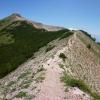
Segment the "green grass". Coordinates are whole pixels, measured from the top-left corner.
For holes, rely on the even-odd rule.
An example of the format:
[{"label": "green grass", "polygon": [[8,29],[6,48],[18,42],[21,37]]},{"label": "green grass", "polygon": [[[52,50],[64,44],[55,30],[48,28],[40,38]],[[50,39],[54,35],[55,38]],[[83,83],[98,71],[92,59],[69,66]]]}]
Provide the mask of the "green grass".
[{"label": "green grass", "polygon": [[43,76],[39,76],[35,79],[36,83],[42,82],[45,78],[44,76]]},{"label": "green grass", "polygon": [[65,69],[63,64],[59,64],[59,67],[63,69],[64,71]]},{"label": "green grass", "polygon": [[51,50],[56,46],[53,45],[49,45],[46,49],[45,51],[47,52]]},{"label": "green grass", "polygon": [[0,37],[0,46],[5,44],[9,44],[14,43],[13,35],[5,34],[1,34]]},{"label": "green grass", "polygon": [[72,87],[77,87],[82,90],[86,92],[90,92],[90,88],[81,80],[78,80],[73,78],[66,74],[61,78],[62,82],[63,80],[65,84]]},{"label": "green grass", "polygon": [[1,27],[8,24],[10,21],[9,19],[5,19],[7,20],[4,19],[2,20],[0,20],[0,27]]},{"label": "green grass", "polygon": [[28,96],[27,95],[27,93],[22,91],[20,92],[16,95],[16,98],[20,98]]},{"label": "green grass", "polygon": [[[50,32],[46,31],[43,29],[37,29],[32,26],[33,25],[26,23],[28,22],[22,21],[18,21],[14,22],[9,25],[5,28],[1,30],[0,31],[0,41],[4,40],[3,39],[1,36],[5,34],[5,35],[9,34],[8,39],[7,41],[7,36],[5,36],[6,38],[2,45],[0,45],[0,78],[4,77],[6,75],[17,68],[18,66],[24,62],[29,58],[32,57],[35,52],[39,50],[39,48],[43,47],[44,46],[53,40],[54,40],[61,37],[66,31],[67,30],[62,30],[54,32]],[[10,40],[13,40],[13,42],[10,41],[10,44],[9,41]],[[11,39],[10,38],[11,35]]]},{"label": "green grass", "polygon": [[23,89],[28,88],[31,84],[33,80],[31,79],[27,79],[29,78],[25,79],[24,79],[19,86],[19,88],[20,86],[22,90]]},{"label": "green grass", "polygon": [[59,39],[60,40],[70,36],[71,35],[73,35],[73,32],[69,31],[65,32]]},{"label": "green grass", "polygon": [[63,81],[64,82],[66,86],[77,87],[81,90],[88,93],[89,94],[95,99],[93,100],[100,100],[100,95],[99,95],[96,93],[92,92],[91,88],[82,80],[79,80],[74,78],[70,76],[65,73],[64,74],[62,78],[61,76],[61,81]]},{"label": "green grass", "polygon": [[44,76],[45,72],[44,74],[45,69],[42,67],[40,67],[37,71],[35,76],[34,76],[36,84],[37,83],[41,82],[46,78]]},{"label": "green grass", "polygon": [[29,75],[31,75],[32,71],[31,73],[31,69],[28,70],[20,75],[18,78],[18,80],[21,79],[25,78]]}]

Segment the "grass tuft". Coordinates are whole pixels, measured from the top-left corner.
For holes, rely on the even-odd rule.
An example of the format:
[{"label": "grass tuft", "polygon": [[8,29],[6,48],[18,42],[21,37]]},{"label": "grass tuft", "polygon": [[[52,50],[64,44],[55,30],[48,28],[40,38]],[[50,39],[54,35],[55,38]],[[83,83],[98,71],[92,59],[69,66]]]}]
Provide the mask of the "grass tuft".
[{"label": "grass tuft", "polygon": [[64,82],[66,86],[77,87],[81,90],[88,93],[89,94],[95,99],[93,100],[100,100],[100,95],[96,94],[98,93],[92,92],[91,88],[87,85],[85,83],[83,80],[80,80],[73,78],[65,73],[64,74],[62,78],[61,76],[61,81],[63,81]]},{"label": "grass tuft", "polygon": [[28,96],[27,95],[27,93],[22,91],[20,92],[16,95],[16,98],[20,98]]}]

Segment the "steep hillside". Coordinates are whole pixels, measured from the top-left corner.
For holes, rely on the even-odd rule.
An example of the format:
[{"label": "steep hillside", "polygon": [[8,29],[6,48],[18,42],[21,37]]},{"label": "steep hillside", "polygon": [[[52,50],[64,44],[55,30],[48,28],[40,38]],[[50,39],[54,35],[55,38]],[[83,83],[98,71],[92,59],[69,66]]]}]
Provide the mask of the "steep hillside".
[{"label": "steep hillside", "polygon": [[48,43],[53,40],[62,36],[66,32],[68,32],[66,36],[72,35],[72,33],[67,30],[67,29],[59,31],[53,32],[49,32],[43,29],[36,29],[32,24],[28,23],[26,22],[28,21],[16,21],[12,23],[6,27],[1,30],[0,31],[0,62],[1,60],[0,67],[0,77],[2,77],[9,73],[11,71],[18,67],[18,65],[25,61],[34,54],[34,52],[38,51],[39,48],[46,45]]}]

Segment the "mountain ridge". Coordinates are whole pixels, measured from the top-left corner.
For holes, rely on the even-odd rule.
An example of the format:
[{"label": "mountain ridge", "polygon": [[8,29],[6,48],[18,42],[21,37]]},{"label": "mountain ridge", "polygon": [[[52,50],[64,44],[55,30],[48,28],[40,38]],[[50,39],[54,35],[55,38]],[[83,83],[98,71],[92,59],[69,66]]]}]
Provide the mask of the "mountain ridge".
[{"label": "mountain ridge", "polygon": [[[4,70],[4,77],[0,81],[0,100],[8,99],[15,100],[41,100],[41,98],[44,100],[82,100],[99,100],[100,98],[100,47],[89,34],[79,30],[71,30],[65,29],[57,31],[48,31],[43,28],[41,29],[35,27],[27,21],[19,21],[19,20],[13,22],[6,27],[4,29],[0,30],[0,61],[2,61],[0,66],[1,74]],[[9,68],[13,68],[16,67],[15,70]],[[5,71],[6,69],[7,73],[6,75]],[[5,65],[3,64],[6,63]]]},{"label": "mountain ridge", "polygon": [[[64,27],[54,26],[42,24],[42,23],[29,20],[23,17],[19,14],[18,13],[14,13],[12,14],[7,17],[1,20],[8,20],[10,24],[11,23],[15,21],[19,21],[17,20],[21,21],[25,21],[31,24],[36,28],[40,29],[44,29],[48,31],[56,31],[60,30],[65,29]],[[7,23],[7,25],[8,25],[8,24]]]}]

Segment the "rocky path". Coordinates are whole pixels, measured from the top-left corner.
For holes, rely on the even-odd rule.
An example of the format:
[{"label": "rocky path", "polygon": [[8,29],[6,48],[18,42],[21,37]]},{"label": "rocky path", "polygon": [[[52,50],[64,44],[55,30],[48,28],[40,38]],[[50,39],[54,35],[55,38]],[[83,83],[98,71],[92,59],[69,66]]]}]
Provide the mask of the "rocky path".
[{"label": "rocky path", "polygon": [[55,63],[57,62],[52,59],[50,59],[50,61],[49,59],[45,65],[44,63],[44,68],[46,69],[46,73],[44,82],[41,84],[40,88],[41,90],[37,97],[36,96],[35,100],[64,100],[64,90],[63,85],[60,81],[60,78],[61,70],[57,64]]},{"label": "rocky path", "polygon": [[[69,88],[67,92],[65,92],[65,88],[63,83],[60,80],[60,78],[62,74],[63,70],[59,67],[59,63],[61,63],[61,59],[59,59],[58,55],[66,50],[67,47],[63,48],[63,49],[58,51],[54,58],[51,58],[45,63],[43,65],[46,70],[45,79],[42,84],[41,84],[39,88],[40,88],[40,92],[36,97],[34,100],[91,100],[90,97],[90,96],[83,92],[79,89],[75,87],[73,88]],[[69,48],[72,44],[72,41],[69,40]],[[76,38],[76,33],[74,36],[75,40]]]},{"label": "rocky path", "polygon": [[91,100],[90,97],[90,96],[83,92],[79,89],[75,87],[73,88],[69,88],[67,92],[65,92],[65,88],[64,85],[60,80],[61,75],[63,70],[60,68],[58,64],[59,60],[55,59],[57,58],[53,59],[51,57],[51,59],[47,61],[48,62],[44,64],[44,68],[46,69],[45,79],[42,84],[41,84],[39,88],[40,88],[40,92],[36,97],[34,100]]}]

